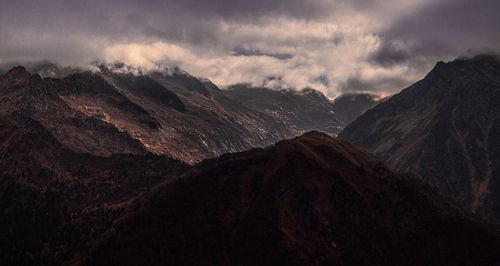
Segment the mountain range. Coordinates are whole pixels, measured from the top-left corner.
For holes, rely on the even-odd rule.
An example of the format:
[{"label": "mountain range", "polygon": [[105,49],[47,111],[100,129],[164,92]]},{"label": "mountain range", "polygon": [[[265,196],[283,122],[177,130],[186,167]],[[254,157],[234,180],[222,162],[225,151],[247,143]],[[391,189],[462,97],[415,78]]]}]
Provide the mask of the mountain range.
[{"label": "mountain range", "polygon": [[[35,264],[53,265],[66,261],[76,253],[82,251],[99,235],[110,228],[113,220],[137,207],[137,200],[154,186],[188,169],[190,164],[225,153],[270,145],[279,140],[292,137],[314,128],[314,115],[320,116],[324,113],[331,117],[331,102],[319,93],[310,91],[315,97],[294,93],[289,100],[303,102],[303,111],[308,112],[307,105],[315,106],[314,101],[321,101],[325,106],[313,110],[309,119],[295,126],[265,111],[255,110],[236,100],[209,81],[198,79],[181,70],[142,73],[122,64],[102,65],[95,71],[84,71],[46,63],[33,68],[36,74],[31,74],[23,66],[17,66],[0,76],[0,201],[1,211],[0,226],[6,229],[1,233],[2,243],[0,259],[10,265]],[[341,125],[335,119],[332,124]]]},{"label": "mountain range", "polygon": [[0,240],[0,260],[2,265],[272,265],[494,265],[500,261],[500,232],[496,222],[500,214],[498,190],[500,113],[500,60],[493,56],[480,56],[439,63],[424,79],[388,99],[368,94],[343,94],[332,101],[314,89],[293,90],[256,87],[244,83],[222,89],[209,80],[197,78],[179,69],[160,68],[150,72],[123,64],[97,64],[90,70],[61,67],[48,62],[32,67],[16,66],[0,76]]},{"label": "mountain range", "polygon": [[[306,89],[299,92],[292,90],[275,90],[264,88],[257,89],[241,85],[223,91],[208,80],[198,79],[181,70],[158,70],[145,73],[122,64],[106,65],[100,64],[97,71],[87,71],[62,67],[47,62],[29,67],[36,72],[33,76],[23,67],[17,67],[2,76],[5,111],[10,112],[29,104],[33,115],[65,144],[77,151],[102,155],[114,153],[127,153],[140,154],[146,152],[165,155],[192,164],[228,152],[242,151],[254,147],[264,147],[282,139],[297,136],[311,130],[318,129],[337,135],[346,123],[336,118],[338,113],[350,112],[347,107],[337,106],[321,93],[312,89]],[[44,97],[34,97],[22,90],[8,89],[15,83],[19,85],[26,80],[33,87],[43,87]],[[95,136],[87,135],[90,130]]]}]

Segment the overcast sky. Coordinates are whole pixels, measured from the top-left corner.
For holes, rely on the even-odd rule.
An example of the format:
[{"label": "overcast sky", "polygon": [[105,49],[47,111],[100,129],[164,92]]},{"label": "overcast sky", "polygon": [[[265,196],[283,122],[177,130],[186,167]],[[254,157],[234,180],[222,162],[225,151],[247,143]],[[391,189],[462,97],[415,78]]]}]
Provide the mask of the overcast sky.
[{"label": "overcast sky", "polygon": [[496,0],[309,0],[124,0],[17,0],[2,2],[0,8],[0,63],[48,59],[62,64],[84,66],[95,60],[120,61],[145,68],[153,68],[160,64],[177,65],[194,75],[208,78],[222,86],[243,82],[272,86],[311,87],[321,90],[331,97],[345,91],[367,91],[388,94],[399,90],[422,77],[439,60],[449,60],[459,56],[485,52],[498,52],[500,45],[500,1]]}]

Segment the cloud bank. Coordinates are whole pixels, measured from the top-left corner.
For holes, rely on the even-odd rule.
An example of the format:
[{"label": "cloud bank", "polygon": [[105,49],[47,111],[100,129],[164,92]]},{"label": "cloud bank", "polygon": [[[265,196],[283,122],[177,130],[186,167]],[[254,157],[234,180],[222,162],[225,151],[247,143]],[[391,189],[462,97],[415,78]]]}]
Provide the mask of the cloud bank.
[{"label": "cloud bank", "polygon": [[496,52],[500,46],[500,19],[496,12],[500,7],[497,0],[444,0],[440,1],[420,0],[397,1],[297,0],[208,0],[204,1],[188,0],[111,1],[83,0],[68,1],[60,0],[21,0],[3,3],[0,12],[0,63],[47,59],[63,64],[84,66],[95,60],[118,61],[145,68],[152,68],[161,63],[174,64],[197,76],[209,78],[221,87],[241,82],[280,87],[313,87],[332,97],[342,92],[364,91],[388,94],[403,88],[424,75],[437,60],[447,60],[464,54],[488,51]]}]

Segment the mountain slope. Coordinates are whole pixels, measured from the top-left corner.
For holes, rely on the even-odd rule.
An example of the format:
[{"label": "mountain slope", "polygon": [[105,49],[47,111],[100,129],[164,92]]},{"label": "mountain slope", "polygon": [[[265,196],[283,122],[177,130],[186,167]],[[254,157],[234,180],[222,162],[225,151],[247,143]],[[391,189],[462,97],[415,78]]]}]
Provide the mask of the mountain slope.
[{"label": "mountain slope", "polygon": [[273,117],[278,121],[294,131],[295,135],[299,135],[311,130],[320,130],[332,134],[338,134],[343,126],[343,122],[339,121],[334,109],[333,103],[320,92],[312,89],[305,89],[300,91],[290,90],[274,90],[266,88],[255,88],[243,84],[233,86],[223,92],[231,98],[241,102],[248,107],[265,113]]},{"label": "mountain slope", "polygon": [[[73,109],[59,96],[59,90],[78,88],[77,83],[65,86],[65,80],[41,79],[37,74],[31,75],[22,67],[18,67],[0,77],[0,117],[9,117],[17,115],[33,119],[49,131],[63,144],[74,151],[91,153],[97,155],[109,155],[115,153],[125,153],[144,154],[146,150],[140,142],[134,139],[129,135],[103,120],[93,116],[87,116],[83,113]],[[84,80],[83,84],[87,84]]]},{"label": "mountain slope", "polygon": [[74,263],[84,265],[335,265],[491,265],[499,261],[497,236],[470,218],[459,208],[413,178],[394,174],[370,154],[322,133],[311,132],[293,140],[287,140],[265,149],[256,149],[205,161],[187,173],[156,188],[138,211],[122,219],[92,251]]},{"label": "mountain slope", "polygon": [[[281,139],[293,137],[293,132],[268,115],[248,108],[222,94],[214,85],[206,87],[204,83],[184,72],[158,72],[146,73],[119,68],[113,65],[103,66],[96,72],[74,70],[69,75],[56,78],[42,78],[38,75],[31,75],[21,66],[0,77],[0,87],[3,84],[0,112],[8,115],[16,110],[23,110],[54,134],[57,139],[74,151],[106,156],[115,153],[143,154],[147,152],[169,156],[192,164],[206,158],[214,157],[226,152],[234,152],[269,145]],[[50,70],[40,69],[41,74],[49,71],[56,72],[56,66],[50,65]]]},{"label": "mountain slope", "polygon": [[500,60],[493,56],[479,56],[471,59],[460,59],[447,63],[439,62],[425,78],[367,112],[344,129],[339,136],[365,148],[388,161],[390,166],[397,170],[414,171],[428,182],[436,186],[443,192],[465,202],[472,211],[484,214],[492,218],[500,219]]},{"label": "mountain slope", "polygon": [[85,250],[87,244],[111,226],[112,221],[136,206],[135,198],[144,193],[151,187],[187,168],[184,164],[164,156],[148,155],[114,155],[102,157],[84,153],[78,153],[68,149],[48,130],[38,122],[28,117],[16,116],[12,118],[0,118],[0,225],[1,229],[0,259],[3,265],[58,265],[69,259],[76,253]]},{"label": "mountain slope", "polygon": [[139,113],[146,115],[142,110],[116,93],[101,79],[90,75],[72,76],[65,80],[42,79],[37,75],[31,75],[23,67],[16,67],[5,75],[0,76],[0,229],[0,260],[2,265],[58,265],[72,257],[75,253],[86,249],[86,245],[111,226],[112,221],[136,206],[137,198],[151,187],[187,168],[185,164],[165,156],[159,156],[148,153],[141,143],[106,121],[90,116],[71,108],[63,99],[73,88],[76,93],[98,94],[135,116]]}]

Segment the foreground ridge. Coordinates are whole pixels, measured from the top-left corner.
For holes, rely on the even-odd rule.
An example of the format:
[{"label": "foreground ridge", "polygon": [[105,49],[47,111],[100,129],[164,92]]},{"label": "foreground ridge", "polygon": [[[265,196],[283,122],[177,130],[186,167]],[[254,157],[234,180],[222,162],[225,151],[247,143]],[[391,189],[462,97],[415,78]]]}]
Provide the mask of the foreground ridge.
[{"label": "foreground ridge", "polygon": [[141,209],[125,218],[96,245],[91,252],[74,263],[81,265],[142,265],[146,264],[195,265],[332,265],[490,265],[499,260],[497,236],[486,227],[475,221],[464,211],[412,177],[393,173],[373,156],[346,143],[319,132],[311,132],[292,140],[282,141],[266,149],[256,149],[205,161],[185,174],[156,188]]}]

